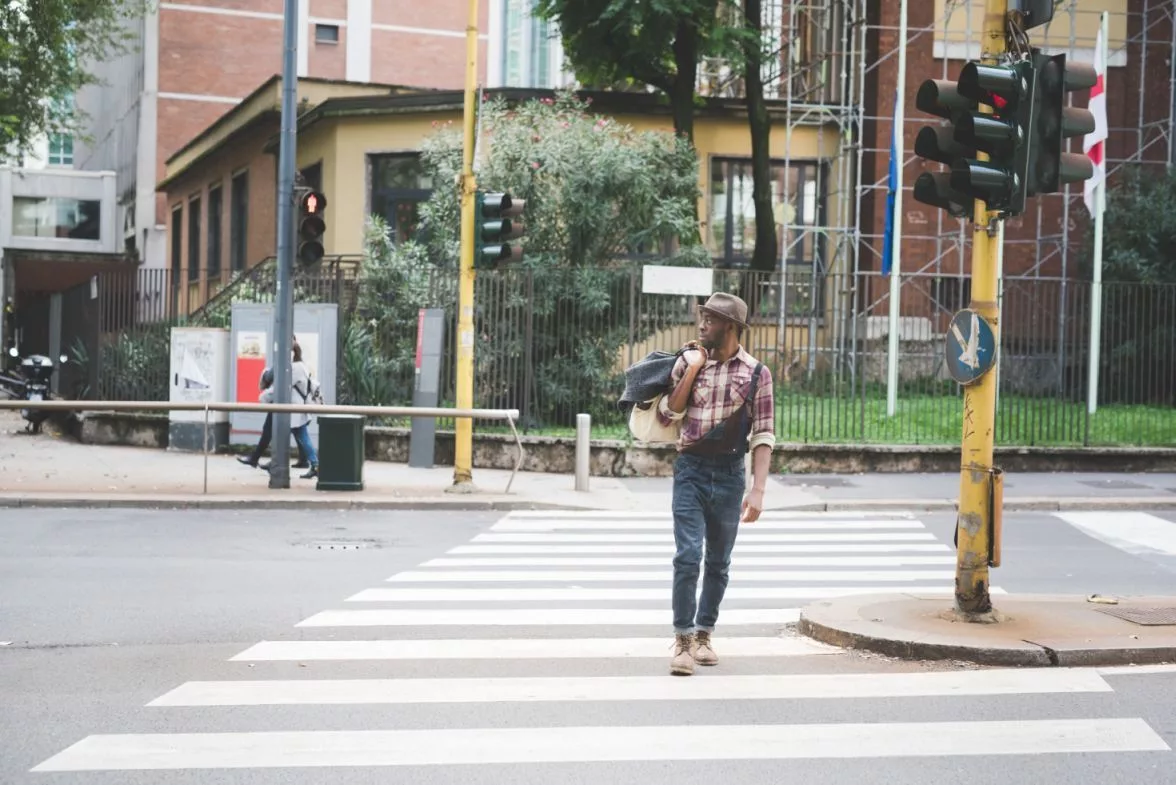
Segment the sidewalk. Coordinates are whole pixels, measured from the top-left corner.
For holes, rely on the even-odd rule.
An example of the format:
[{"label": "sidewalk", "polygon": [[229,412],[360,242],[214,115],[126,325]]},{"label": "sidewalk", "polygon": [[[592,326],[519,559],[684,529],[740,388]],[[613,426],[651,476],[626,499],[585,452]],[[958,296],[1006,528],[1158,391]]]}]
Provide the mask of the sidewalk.
[{"label": "sidewalk", "polygon": [[1107,598],[1115,604],[1092,603],[1088,597],[1061,595],[995,595],[992,600],[999,620],[991,623],[971,623],[957,618],[951,598],[896,594],[843,597],[814,604],[802,610],[798,628],[801,633],[830,645],[871,651],[903,659],[926,660],[950,659],[994,666],[1040,666],[1087,667],[1176,663],[1176,597]]},{"label": "sidewalk", "polygon": [[[144,448],[82,445],[49,433],[33,436],[23,433],[21,421],[14,414],[0,413],[0,506],[97,506],[330,508],[569,509],[663,512],[670,510],[672,479],[591,477],[588,492],[575,491],[574,475],[520,472],[507,495],[508,471],[474,468],[475,494],[451,494],[453,467],[417,469],[405,465],[365,460],[363,492],[316,492],[314,481],[298,479],[299,470],[292,470],[290,489],[269,490],[267,473],[239,464],[234,456],[209,455],[207,493],[205,493],[203,455]],[[772,475],[765,499],[767,509],[954,511],[960,478],[953,474]],[[1005,510],[1132,509],[1176,508],[1176,474],[1020,474],[1005,477]]]}]

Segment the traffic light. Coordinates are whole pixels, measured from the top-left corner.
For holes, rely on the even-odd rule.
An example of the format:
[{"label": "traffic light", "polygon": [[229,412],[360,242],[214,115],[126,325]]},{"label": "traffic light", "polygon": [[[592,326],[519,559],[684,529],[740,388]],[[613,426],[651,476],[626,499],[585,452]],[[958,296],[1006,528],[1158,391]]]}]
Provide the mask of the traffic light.
[{"label": "traffic light", "polygon": [[1066,64],[1064,55],[1048,56],[1036,53],[1034,60],[1036,79],[1037,106],[1033,129],[1032,162],[1029,190],[1031,195],[1060,192],[1066,184],[1082,182],[1094,176],[1093,163],[1086,154],[1064,152],[1067,139],[1092,133],[1095,128],[1095,119],[1092,113],[1086,110],[1066,106],[1066,92],[1090,89],[1097,83],[1097,73],[1090,64]]},{"label": "traffic light", "polygon": [[522,259],[521,245],[505,241],[521,237],[524,228],[518,217],[522,215],[526,201],[512,198],[509,193],[487,193],[478,191],[475,196],[476,205],[475,228],[474,268],[494,269],[503,261]]},{"label": "traffic light", "polygon": [[[971,214],[973,200],[980,199],[990,209],[1009,215],[1023,213],[1029,162],[1029,138],[1033,115],[1033,66],[1030,62],[996,65],[984,65],[970,61],[964,67],[956,83],[943,80],[926,80],[917,92],[916,105],[919,110],[949,120],[949,127],[925,127],[916,138],[916,155],[950,166],[950,173],[925,173],[916,180],[914,196],[917,201],[947,210],[952,216],[963,217]],[[992,107],[992,114],[979,112],[981,104]],[[988,160],[982,161],[976,156],[980,152],[987,153]]]},{"label": "traffic light", "polygon": [[298,228],[298,245],[296,259],[304,266],[312,266],[320,262],[324,255],[323,237],[326,227],[322,215],[328,201],[321,192],[311,191],[302,196],[300,203],[300,214]]},{"label": "traffic light", "polygon": [[1029,154],[1033,115],[1033,65],[1028,60],[1016,63],[990,66],[972,62],[965,65],[959,77],[958,89],[961,95],[993,108],[992,115],[969,111],[958,118],[955,133],[956,141],[988,154],[987,162],[971,158],[953,161],[951,183],[954,188],[985,202],[988,209],[1012,216],[1024,213],[1029,169]]},{"label": "traffic light", "polygon": [[[971,215],[973,201],[968,195],[952,189],[949,172],[922,173],[915,181],[913,195],[916,201],[943,209],[956,218]],[[943,80],[926,80],[920,87],[916,97],[916,106],[919,110],[951,121],[959,114],[975,110],[979,104],[960,95],[954,82]],[[950,166],[957,160],[974,157],[975,151],[955,141],[953,126],[928,126],[921,129],[915,140],[915,153],[920,157]]]}]

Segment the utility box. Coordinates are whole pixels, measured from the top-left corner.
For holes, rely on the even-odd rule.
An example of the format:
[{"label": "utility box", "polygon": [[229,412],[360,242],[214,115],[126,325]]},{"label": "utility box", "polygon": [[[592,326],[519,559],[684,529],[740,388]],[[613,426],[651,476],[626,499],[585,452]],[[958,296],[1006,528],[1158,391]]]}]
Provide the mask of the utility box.
[{"label": "utility box", "polygon": [[[215,328],[188,328],[172,327],[170,335],[169,401],[189,403],[222,403],[229,401],[229,330]],[[205,450],[205,411],[174,410],[169,412],[169,435],[168,448],[172,450],[201,451]],[[212,452],[229,442],[229,419],[227,411],[210,411],[208,417],[207,449]]]},{"label": "utility box", "polygon": [[317,418],[319,423],[319,473],[316,490],[360,491],[364,489],[363,470],[365,451],[364,435],[365,417],[358,415],[322,415]]},{"label": "utility box", "polygon": [[[259,395],[258,384],[264,368],[273,367],[276,340],[273,334],[274,304],[232,303],[232,334],[230,344],[230,391],[234,402],[257,403]],[[294,307],[294,335],[303,350],[303,358],[313,377],[320,384],[324,404],[336,404],[338,343],[338,308],[336,304],[296,303]],[[259,438],[266,415],[261,412],[232,412],[230,418],[229,440],[233,444],[255,444]],[[313,418],[309,430],[312,441],[318,442],[318,418]],[[296,395],[291,392],[291,403],[300,403]],[[293,444],[292,435],[287,434]]]}]

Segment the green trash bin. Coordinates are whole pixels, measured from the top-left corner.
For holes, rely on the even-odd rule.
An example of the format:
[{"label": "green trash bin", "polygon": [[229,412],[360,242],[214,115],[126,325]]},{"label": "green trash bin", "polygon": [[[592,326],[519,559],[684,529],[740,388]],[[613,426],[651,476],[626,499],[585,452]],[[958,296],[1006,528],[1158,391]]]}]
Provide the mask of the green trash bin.
[{"label": "green trash bin", "polygon": [[319,473],[316,490],[329,490],[360,491],[364,489],[363,470],[365,452],[364,433],[365,417],[360,415],[323,415],[318,417],[319,449]]}]

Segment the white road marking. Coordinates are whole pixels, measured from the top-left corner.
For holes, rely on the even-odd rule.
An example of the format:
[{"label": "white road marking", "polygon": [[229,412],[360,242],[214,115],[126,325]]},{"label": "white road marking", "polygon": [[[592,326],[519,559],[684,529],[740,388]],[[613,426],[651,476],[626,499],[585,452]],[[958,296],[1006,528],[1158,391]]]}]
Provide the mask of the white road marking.
[{"label": "white road marking", "polygon": [[[673,533],[657,534],[608,533],[582,534],[550,533],[501,533],[490,532],[476,535],[472,541],[482,543],[673,543]],[[736,543],[818,543],[869,542],[873,543],[896,542],[925,542],[937,539],[930,533],[883,532],[871,533],[811,533],[761,534],[753,532],[740,532]]]},{"label": "white road marking", "polygon": [[1091,536],[1128,553],[1135,554],[1157,553],[1176,556],[1176,524],[1146,512],[1118,511],[1101,511],[1097,512],[1076,512],[1054,513],[1058,517]]},{"label": "white road marking", "polygon": [[204,706],[414,704],[455,703],[702,700],[711,701],[766,700],[817,700],[1108,692],[1113,690],[1094,670],[999,670],[908,673],[855,673],[783,675],[716,675],[681,681],[660,676],[376,679],[205,681],[189,681],[150,702],[148,706]]},{"label": "white road marking", "polygon": [[[558,588],[544,587],[520,588],[375,588],[362,591],[348,598],[347,602],[497,602],[662,601],[668,605],[672,599],[669,586],[663,589],[643,588]],[[955,593],[951,584],[936,586],[862,586],[751,587],[731,586],[725,592],[725,600],[798,599],[818,599],[865,594],[913,593],[923,595],[943,595]],[[990,589],[990,593],[997,594],[1001,592]]]},{"label": "white road marking", "polygon": [[[602,571],[560,570],[406,571],[388,578],[388,582],[434,583],[441,582],[483,583],[488,582],[670,582],[674,576],[671,569],[654,571]],[[941,580],[954,578],[954,572],[944,571],[910,572],[906,573],[896,571],[871,573],[850,570],[810,571],[769,570],[761,571],[739,571],[731,570],[730,582],[838,581],[869,580],[916,580],[921,578]]]},{"label": "white road marking", "polygon": [[[530,567],[549,566],[582,567],[661,566],[672,563],[673,555],[671,551],[665,557],[565,557],[531,556],[509,557],[446,557],[429,560],[419,566],[426,568],[439,567]],[[921,565],[955,565],[955,556],[733,556],[733,565],[740,567],[803,567],[808,566],[869,567],[891,567]],[[869,574],[846,570],[844,574]],[[954,577],[954,569],[949,576]]]},{"label": "white road marking", "polygon": [[[627,544],[622,543],[611,545],[518,545],[502,544],[465,545],[452,548],[448,553],[455,555],[575,554],[668,554],[671,558],[675,550],[672,542],[661,545]],[[762,544],[755,543],[747,544],[737,541],[734,554],[758,553],[890,553],[947,552],[953,550],[947,545],[938,543],[884,544],[806,544],[796,543]]]},{"label": "white road marking", "polygon": [[[672,615],[668,606],[664,609],[598,608],[468,609],[395,609],[333,610],[320,612],[298,623],[297,627],[423,626],[657,626],[670,628]],[[720,616],[724,628],[734,625],[773,624],[780,625],[797,622],[800,608],[779,609],[723,609]]]},{"label": "white road marking", "polygon": [[64,771],[395,766],[485,765],[499,763],[556,763],[567,762],[849,758],[1023,755],[1171,750],[1161,737],[1141,718],[1115,719],[1063,719],[969,722],[857,723],[779,725],[491,728],[432,730],[309,731],[100,735],[87,737],[32,769],[36,772]]},{"label": "white road marking", "polygon": [[[508,520],[495,523],[490,530],[505,532],[539,532],[561,530],[579,530],[583,531],[602,530],[663,530],[672,531],[673,523],[671,519],[656,521],[629,521],[621,520],[599,521],[582,521],[558,519],[544,520]],[[751,525],[758,531],[809,530],[836,530],[841,529],[858,530],[881,529],[925,529],[920,521],[900,520],[860,520],[850,521],[833,519],[826,521],[778,521],[762,519]]]},{"label": "white road marking", "polygon": [[[654,638],[543,638],[415,640],[411,639],[310,641],[306,640],[264,641],[231,658],[235,661],[432,660],[599,659],[625,658],[664,659],[669,654],[672,636]],[[844,655],[844,650],[805,638],[761,637],[724,637],[721,644],[723,658],[782,657],[822,655]]]}]

